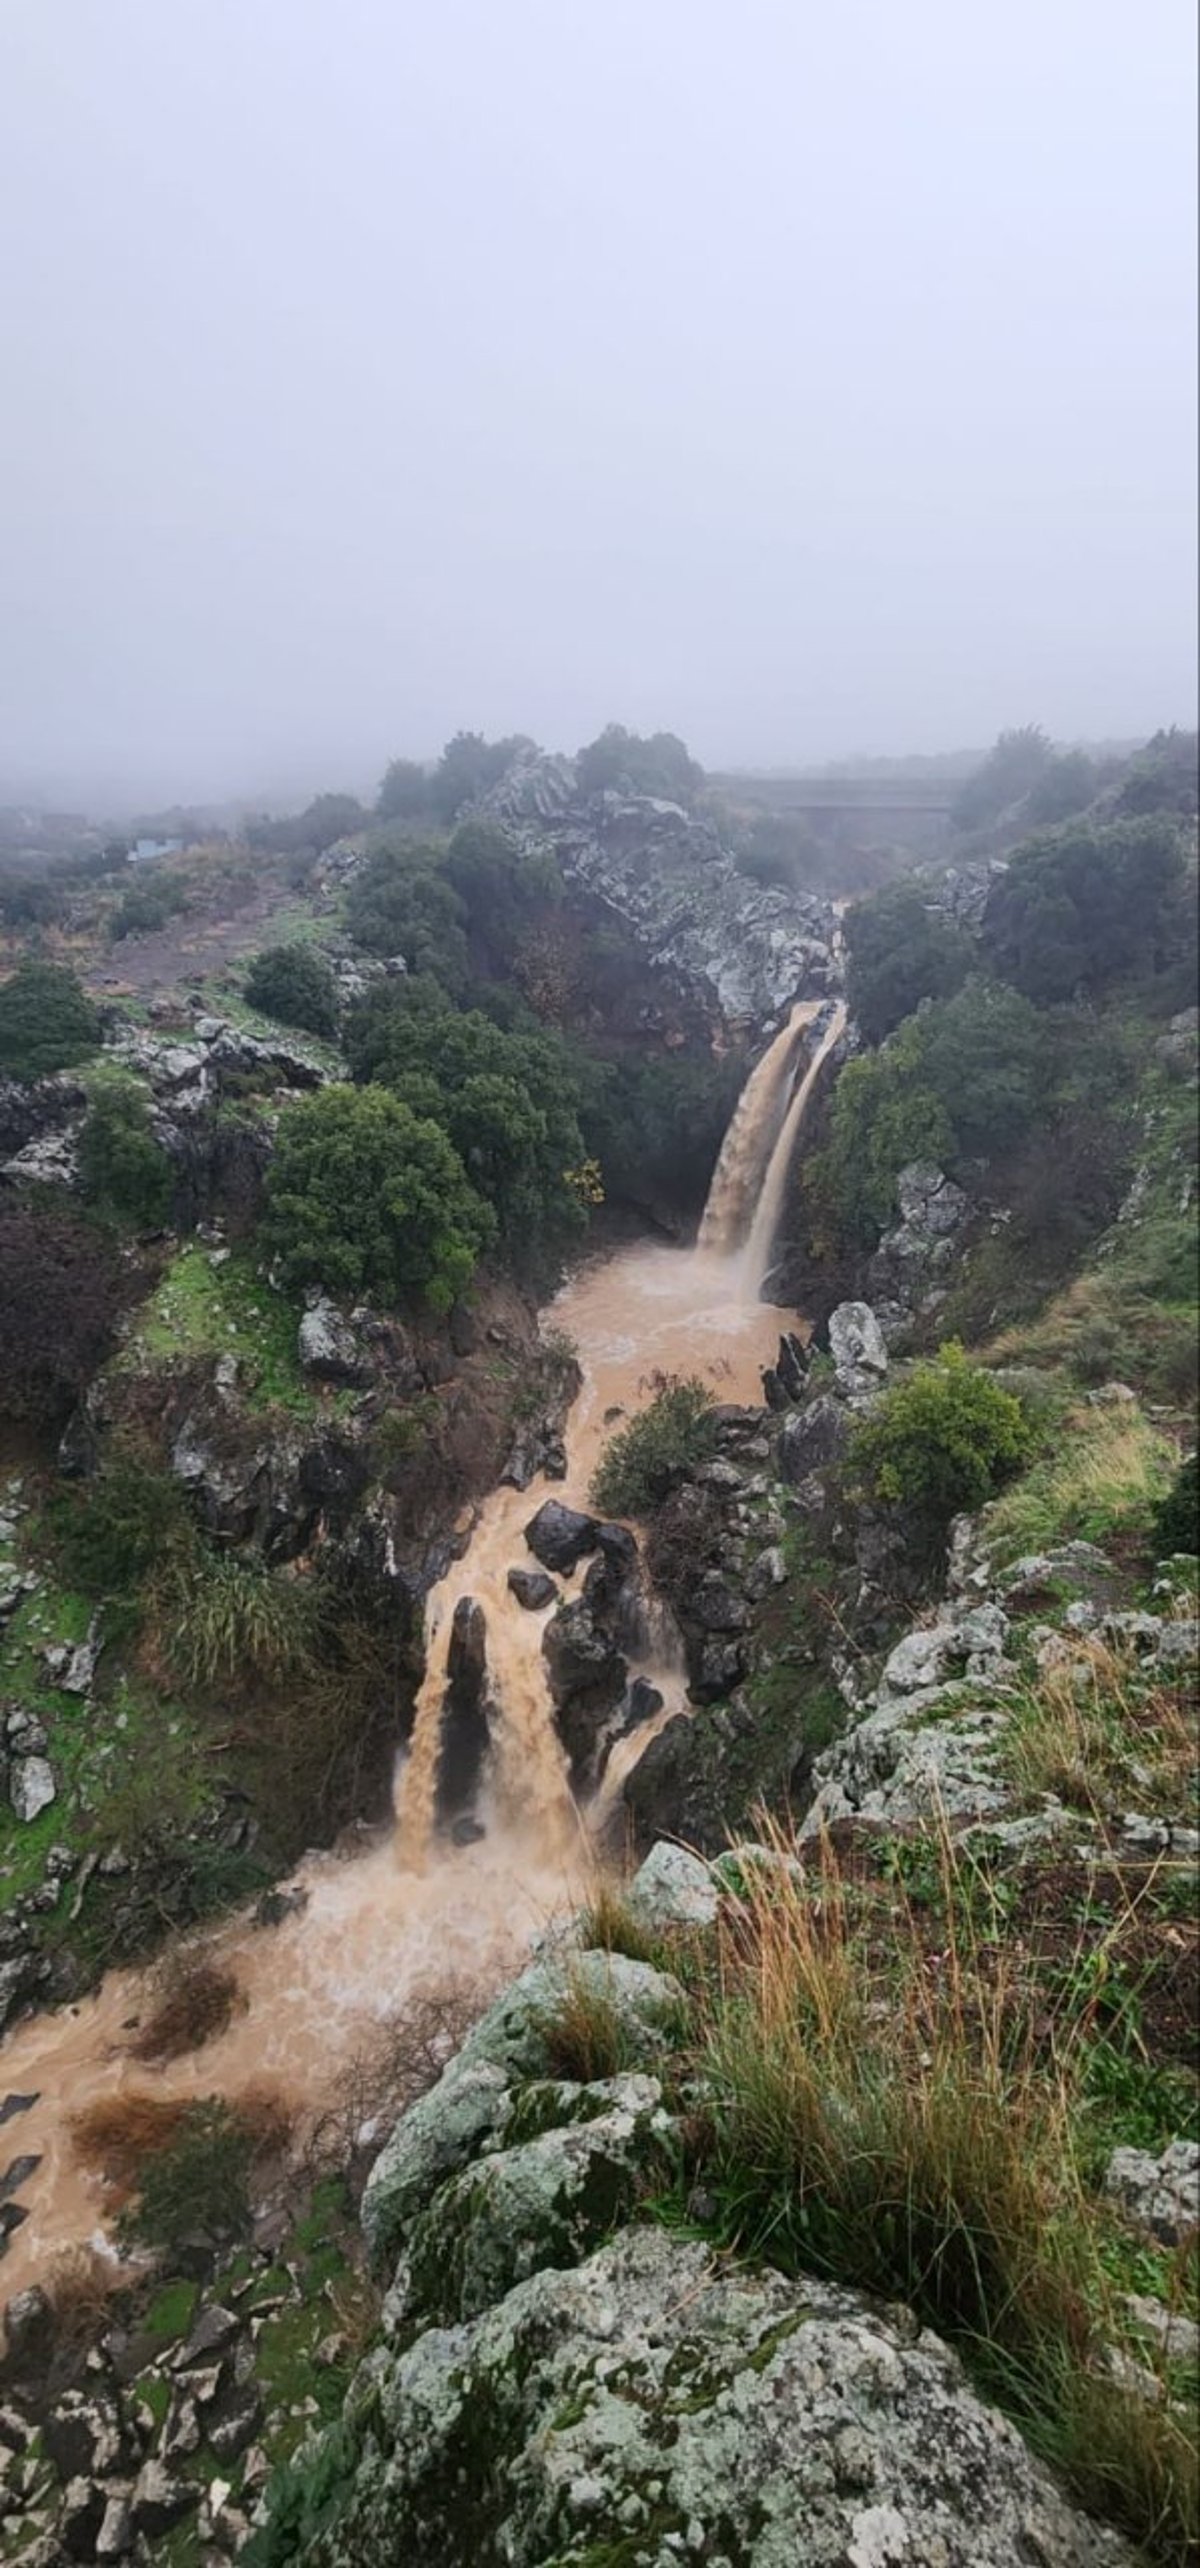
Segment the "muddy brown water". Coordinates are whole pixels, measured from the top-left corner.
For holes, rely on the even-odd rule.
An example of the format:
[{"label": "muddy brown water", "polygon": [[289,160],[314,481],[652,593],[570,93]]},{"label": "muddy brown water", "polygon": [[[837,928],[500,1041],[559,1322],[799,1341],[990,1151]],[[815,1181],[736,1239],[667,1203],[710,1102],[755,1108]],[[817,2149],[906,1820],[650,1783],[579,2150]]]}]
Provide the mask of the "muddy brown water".
[{"label": "muddy brown water", "polygon": [[[787,1314],[761,1302],[744,1231],[785,1140],[789,1156],[801,1113],[796,1058],[807,1012],[797,1010],[717,1175],[736,1207],[694,1251],[642,1243],[580,1266],[545,1316],[576,1343],[583,1381],[566,1425],[567,1480],[495,1491],[480,1508],[465,1552],[427,1599],[427,1672],[418,1698],[410,1751],[397,1778],[395,1831],[369,1851],[346,1861],[318,1853],[298,1871],[308,1904],[274,1928],[255,1927],[243,1914],[191,1942],[236,1975],[241,2005],[227,2029],[195,2052],[154,2070],[130,2057],[133,2027],[154,2000],[147,1972],[112,1972],[86,2000],[18,2026],[0,2051],[0,2091],[36,2092],[37,2103],[10,2123],[14,2150],[42,2161],[19,2195],[28,2218],[13,2234],[0,2276],[5,2298],[40,2276],[55,2252],[87,2240],[104,2246],[113,2205],[100,2176],[78,2159],[71,2118],[97,2099],[276,2096],[301,2121],[335,2102],[383,2023],[416,1997],[465,1981],[483,2000],[517,1968],[549,1921],[585,1897],[597,1871],[596,1832],[653,1729],[686,1705],[679,1667],[645,1665],[666,1696],[660,1720],[620,1743],[597,1801],[581,1812],[570,1792],[541,1659],[545,1616],[521,1609],[506,1587],[508,1567],[530,1560],[523,1528],[546,1496],[586,1507],[592,1474],[612,1424],[644,1405],[659,1374],[700,1375],[720,1401],[755,1402]],[[448,1645],[455,1603],[472,1595],[485,1610],[495,1750],[480,1812],[487,1834],[467,1847],[451,1847],[433,1831],[434,1788]]]}]

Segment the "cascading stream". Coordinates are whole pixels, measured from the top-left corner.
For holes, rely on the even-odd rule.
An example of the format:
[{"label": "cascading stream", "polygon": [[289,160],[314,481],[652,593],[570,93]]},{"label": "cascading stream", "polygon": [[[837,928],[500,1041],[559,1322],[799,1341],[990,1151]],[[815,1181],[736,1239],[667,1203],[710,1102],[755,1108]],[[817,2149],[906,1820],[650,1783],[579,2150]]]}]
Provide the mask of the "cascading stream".
[{"label": "cascading stream", "polygon": [[[661,1374],[700,1375],[720,1401],[755,1402],[776,1342],[781,1314],[758,1299],[800,1123],[818,1071],[844,1022],[839,1010],[789,1103],[798,1039],[817,1008],[800,1006],[750,1075],[721,1157],[696,1248],[641,1244],[581,1264],[548,1314],[576,1345],[583,1381],[566,1426],[567,1480],[493,1492],[482,1504],[466,1550],[427,1599],[428,1666],[397,1791],[395,1833],[352,1861],[316,1854],[296,1874],[307,1904],[270,1930],[237,1916],[195,1943],[237,1978],[241,2006],[226,2030],[194,2053],[152,2069],[133,2060],[129,2032],[154,1998],[149,1973],[111,1972],[89,1999],[18,2026],[3,2045],[5,2085],[36,2098],[13,2135],[38,2163],[20,2198],[27,2219],[11,2236],[2,2276],[5,2295],[39,2278],[53,2252],[101,2234],[112,2204],[73,2148],[70,2113],[100,2098],[150,2094],[165,2099],[272,2097],[303,2118],[343,2092],[381,2025],[418,1993],[466,1979],[482,2001],[515,1970],[553,1914],[586,1898],[594,1864],[592,1837],[618,1809],[622,1783],[652,1735],[687,1705],[683,1672],[669,1633],[647,1625],[642,1669],[665,1697],[655,1719],[615,1742],[597,1800],[582,1815],[569,1792],[541,1648],[546,1615],[524,1610],[507,1590],[507,1569],[530,1560],[523,1529],[546,1496],[586,1508],[595,1467],[614,1422],[643,1406]],[[493,1745],[479,1805],[486,1833],[466,1846],[450,1844],[435,1828],[447,1654],[456,1604],[473,1596],[485,1615]]]},{"label": "cascading stream", "polygon": [[771,1043],[747,1078],[725,1136],[699,1229],[697,1247],[701,1251],[727,1256],[741,1246],[773,1144],[786,1112],[788,1089],[799,1034],[819,1012],[817,1002],[799,1002],[792,1008],[786,1025]]},{"label": "cascading stream", "polygon": [[845,1029],[847,1011],[840,1002],[834,1009],[829,1024],[784,1115],[769,1161],[744,1247],[742,1265],[745,1289],[758,1298],[769,1274],[791,1165],[808,1105],[825,1060]]}]

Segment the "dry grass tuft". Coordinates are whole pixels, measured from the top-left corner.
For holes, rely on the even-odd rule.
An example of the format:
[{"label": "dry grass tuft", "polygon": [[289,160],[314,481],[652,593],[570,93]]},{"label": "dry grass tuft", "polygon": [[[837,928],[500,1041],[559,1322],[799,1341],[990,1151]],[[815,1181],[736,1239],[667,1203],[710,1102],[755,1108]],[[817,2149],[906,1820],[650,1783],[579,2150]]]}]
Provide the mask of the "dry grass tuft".
[{"label": "dry grass tuft", "polygon": [[1015,1699],[1004,1744],[1005,1760],[1016,1788],[1024,1795],[1054,1794],[1071,1806],[1096,1815],[1129,1807],[1176,1816],[1187,1811],[1195,1792],[1197,1757],[1197,1709],[1191,1689],[1157,1681],[1140,1670],[1134,1650],[1110,1646],[1098,1639],[1081,1639],[1061,1662],[1050,1666]]},{"label": "dry grass tuft", "polygon": [[171,1955],[158,1974],[158,1990],[150,2015],[129,2046],[132,2057],[143,2063],[163,2063],[196,2051],[226,2030],[235,2013],[246,2006],[235,1972],[203,1955],[185,1953]]}]

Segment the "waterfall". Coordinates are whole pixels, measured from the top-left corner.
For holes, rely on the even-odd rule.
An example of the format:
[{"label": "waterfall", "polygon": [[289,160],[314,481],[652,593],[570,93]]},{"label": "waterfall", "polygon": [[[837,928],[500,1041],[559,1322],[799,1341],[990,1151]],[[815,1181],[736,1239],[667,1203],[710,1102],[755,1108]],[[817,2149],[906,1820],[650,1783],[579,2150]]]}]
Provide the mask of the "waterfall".
[{"label": "waterfall", "polygon": [[846,1021],[846,1008],[840,1003],[834,1008],[830,1021],[784,1115],[776,1137],[745,1242],[742,1260],[744,1290],[758,1299],[770,1268],[791,1162],[808,1103],[823,1063],[843,1032]]},{"label": "waterfall", "polygon": [[818,1012],[817,1002],[800,1002],[793,1006],[787,1024],[773,1040],[746,1081],[724,1138],[696,1242],[701,1251],[728,1256],[742,1245],[770,1154],[786,1112],[789,1081],[799,1034]]}]

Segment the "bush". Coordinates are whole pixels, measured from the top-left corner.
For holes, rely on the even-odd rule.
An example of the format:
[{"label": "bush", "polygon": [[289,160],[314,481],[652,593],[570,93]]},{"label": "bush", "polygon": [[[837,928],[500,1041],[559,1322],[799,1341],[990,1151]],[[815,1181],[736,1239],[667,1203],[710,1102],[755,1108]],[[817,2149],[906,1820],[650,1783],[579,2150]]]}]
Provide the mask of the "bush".
[{"label": "bush", "polygon": [[1155,1511],[1153,1527],[1153,1541],[1156,1558],[1168,1558],[1174,1554],[1194,1554],[1200,1551],[1200,1455],[1194,1450],[1181,1464],[1172,1487]]},{"label": "bush", "polygon": [[868,1496],[902,1508],[916,1520],[918,1539],[940,1537],[956,1513],[977,1509],[1029,1457],[1031,1432],[1019,1401],[986,1372],[970,1364],[961,1346],[949,1341],[934,1360],[923,1362],[883,1395],[873,1412],[855,1431],[851,1457]]},{"label": "bush", "polygon": [[244,994],[249,1005],[278,1022],[324,1035],[332,1034],[336,1025],[336,997],[333,976],[326,959],[310,946],[296,943],[264,950],[254,958],[247,973]]},{"label": "bush", "polygon": [[868,1042],[876,1045],[926,998],[951,997],[972,969],[973,942],[959,924],[931,905],[928,895],[914,881],[900,881],[855,904],[846,915],[845,936],[848,958],[847,994],[850,1011]]},{"label": "bush", "polygon": [[661,1378],[650,1405],[610,1439],[592,1483],[592,1502],[612,1516],[643,1516],[662,1504],[676,1480],[712,1453],[715,1441],[715,1412],[711,1395],[699,1377],[681,1379]]},{"label": "bush", "polygon": [[98,1012],[71,971],[48,963],[33,961],[22,964],[0,988],[0,1076],[30,1082],[83,1061],[96,1051],[102,1038]]},{"label": "bush", "polygon": [[150,2013],[140,2025],[130,2048],[133,2057],[144,2063],[162,2063],[193,2053],[225,2031],[237,2010],[246,2003],[233,1970],[204,1955],[172,1950],[158,1976],[158,1987]]},{"label": "bush", "polygon": [[90,1598],[131,1597],[151,1571],[189,1542],[192,1526],[180,1485],[170,1473],[146,1463],[134,1451],[114,1448],[102,1473],[75,1490],[62,1492],[50,1505],[50,1527],[66,1580]]},{"label": "bush", "polygon": [[266,1238],[280,1257],[288,1284],[320,1283],[336,1293],[373,1294],[391,1306],[418,1293],[436,1310],[446,1310],[464,1290],[495,1229],[491,1213],[469,1183],[461,1161],[441,1127],[377,1087],[361,1090],[335,1084],[287,1108],[280,1119],[275,1153],[267,1177]]},{"label": "bush", "polygon": [[384,958],[401,955],[413,975],[431,975],[451,998],[463,994],[469,978],[464,906],[452,884],[443,876],[439,852],[411,843],[379,847],[351,884],[346,903],[346,923],[352,938],[369,952]]},{"label": "bush", "polygon": [[147,1095],[135,1080],[116,1071],[96,1080],[79,1144],[79,1164],[85,1195],[95,1207],[143,1230],[162,1229],[169,1219],[173,1190],[172,1162],[154,1135]]},{"label": "bush", "polygon": [[125,938],[159,931],[189,907],[188,893],[182,881],[169,876],[159,876],[152,880],[141,881],[124,893],[112,915],[110,930],[113,941],[118,942]]},{"label": "bush", "polygon": [[125,2242],[176,2256],[198,2247],[211,2252],[246,2234],[252,2222],[249,2176],[266,2134],[246,2115],[214,2095],[185,2107],[173,2137],[144,2163],[139,2172],[137,2197],[121,2216],[118,2229]]},{"label": "bush", "polygon": [[109,1352],[115,1322],[127,1292],[127,1279],[111,1245],[93,1225],[66,1213],[19,1207],[0,1213],[0,1415],[47,1424],[57,1423],[77,1398]]},{"label": "bush", "polygon": [[196,1689],[256,1677],[275,1684],[305,1664],[311,1645],[314,1608],[311,1590],[234,1553],[216,1553],[197,1547],[191,1557],[175,1558],[155,1594],[155,1620],[167,1658],[183,1682]]}]

